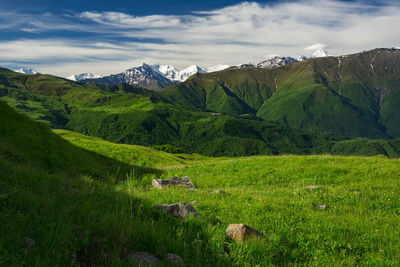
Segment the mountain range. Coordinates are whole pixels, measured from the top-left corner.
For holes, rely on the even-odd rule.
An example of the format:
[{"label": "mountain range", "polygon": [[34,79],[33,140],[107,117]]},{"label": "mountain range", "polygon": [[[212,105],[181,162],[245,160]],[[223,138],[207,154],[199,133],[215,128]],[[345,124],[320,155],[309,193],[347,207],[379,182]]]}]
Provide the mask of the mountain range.
[{"label": "mountain range", "polygon": [[[330,145],[326,138],[354,138],[391,139],[400,137],[400,49],[380,49],[336,57],[314,57],[300,61],[296,59],[272,57],[258,66],[237,66],[210,73],[202,73],[197,67],[193,69],[196,73],[180,83],[171,80],[179,78],[174,67],[142,64],[138,69],[146,74],[132,86],[125,82],[119,84],[121,78],[128,79],[133,75],[116,76],[112,83],[76,82],[48,75],[24,75],[4,70],[0,80],[0,97],[19,111],[27,114],[56,128],[65,128],[116,142],[149,145],[173,144],[193,152],[215,154],[219,146],[226,146],[229,141],[242,142],[241,153],[264,153],[267,148],[280,152],[296,150],[290,144],[285,150],[281,139],[278,146],[270,144],[268,140],[277,140],[266,128],[285,127],[274,132],[285,135],[280,138],[294,138],[296,145],[302,142],[308,146],[307,151],[326,151]],[[154,88],[167,87],[157,92],[139,87],[140,82],[150,83],[156,80],[150,80],[147,75],[164,82],[153,84]],[[310,143],[299,137],[288,137],[287,133],[297,131],[301,136],[311,134]],[[316,149],[316,143],[324,144],[322,149]],[[217,153],[226,153],[226,148]],[[299,151],[305,151],[303,146]]]},{"label": "mountain range", "polygon": [[336,136],[382,138],[400,137],[400,74],[400,49],[376,49],[347,56],[313,58],[271,69],[255,68],[230,69],[219,72],[195,75],[183,83],[170,86],[160,92],[172,102],[187,107],[200,110],[233,114],[253,114],[264,119],[278,122],[284,125],[309,131],[332,134]]},{"label": "mountain range", "polygon": [[[192,65],[183,70],[181,70],[169,65],[161,65],[159,64],[151,65],[143,63],[140,66],[129,69],[121,73],[100,77],[85,77],[85,75],[81,75],[79,81],[85,83],[92,82],[100,84],[115,85],[122,83],[124,83],[135,86],[138,86],[153,90],[159,90],[173,84],[184,81],[195,73],[208,73],[225,69],[229,67],[228,65],[219,65],[208,68],[202,68],[196,65]],[[77,77],[80,75],[76,75],[73,77]]]},{"label": "mountain range", "polygon": [[[290,57],[271,56],[257,64],[250,63],[233,66],[221,64],[207,68],[203,68],[196,65],[192,65],[182,70],[180,70],[173,66],[169,65],[155,64],[151,65],[143,63],[137,67],[131,68],[121,73],[102,76],[88,72],[79,74],[71,75],[65,78],[74,81],[79,81],[85,83],[91,82],[108,85],[116,85],[121,83],[125,83],[130,85],[137,86],[153,90],[160,90],[164,88],[177,83],[186,81],[191,76],[197,73],[209,73],[221,71],[230,68],[234,69],[241,68],[255,68],[253,67],[269,69],[280,67],[287,64],[299,62],[308,59],[304,56],[300,56],[296,58]],[[31,69],[20,69],[15,71],[17,72],[25,74],[38,74],[41,72]],[[328,56],[327,50],[319,49],[313,55],[313,57],[323,57]]]},{"label": "mountain range", "polygon": [[[230,68],[251,68],[255,67],[268,69],[280,67],[287,64],[294,63],[307,59],[305,56],[299,56],[298,58],[273,56],[257,64],[250,63],[233,66],[221,64],[207,68],[203,68],[196,65],[192,65],[182,70],[177,69],[174,66],[157,64],[151,65],[143,63],[140,66],[129,69],[121,73],[104,76],[97,76],[91,73],[84,73],[77,75],[72,75],[66,78],[75,81],[79,81],[85,83],[92,82],[100,84],[115,85],[120,83],[124,83],[135,86],[138,86],[153,90],[160,90],[173,84],[186,81],[191,76],[197,73],[209,73],[221,71]],[[327,52],[324,50],[319,50],[314,53],[314,57],[320,57],[327,56]]]}]

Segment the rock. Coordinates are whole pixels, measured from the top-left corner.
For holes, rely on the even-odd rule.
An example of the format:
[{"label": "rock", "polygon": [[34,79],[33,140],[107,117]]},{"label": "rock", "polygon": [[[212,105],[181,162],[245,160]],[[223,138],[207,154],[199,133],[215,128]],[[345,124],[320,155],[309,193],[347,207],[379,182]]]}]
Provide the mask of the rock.
[{"label": "rock", "polygon": [[218,189],[219,190],[216,190],[210,193],[213,194],[228,195],[230,195],[228,193],[222,190]]},{"label": "rock", "polygon": [[135,266],[154,266],[160,263],[162,261],[155,256],[146,252],[141,252],[133,251],[127,254],[127,260]]},{"label": "rock", "polygon": [[313,190],[322,188],[322,186],[306,186],[305,188],[310,191],[314,191]]},{"label": "rock", "polygon": [[232,239],[237,242],[241,242],[247,239],[255,237],[267,240],[268,242],[268,239],[261,233],[244,224],[230,224],[226,230],[226,234]]},{"label": "rock", "polygon": [[314,206],[317,208],[324,210],[329,208],[328,207],[327,205],[316,204]]},{"label": "rock", "polygon": [[193,205],[197,205],[200,204],[196,201],[191,201],[190,204]]},{"label": "rock", "polygon": [[180,186],[186,187],[190,189],[195,189],[195,187],[191,180],[189,176],[186,176],[182,178],[178,177],[174,177],[167,179],[154,179],[152,182],[152,186],[155,188],[161,188],[159,189],[165,188],[169,188],[171,185]]},{"label": "rock", "polygon": [[167,260],[172,263],[179,266],[184,266],[185,264],[183,260],[179,255],[173,254],[167,254]]},{"label": "rock", "polygon": [[182,202],[184,203],[166,204],[159,204],[154,206],[153,208],[155,209],[159,209],[163,210],[168,214],[177,218],[187,218],[191,216],[197,217],[199,214],[193,206],[188,203]]},{"label": "rock", "polygon": [[35,247],[35,243],[34,239],[27,237],[26,236],[23,240],[23,246],[27,251],[28,252],[30,253],[34,251]]}]

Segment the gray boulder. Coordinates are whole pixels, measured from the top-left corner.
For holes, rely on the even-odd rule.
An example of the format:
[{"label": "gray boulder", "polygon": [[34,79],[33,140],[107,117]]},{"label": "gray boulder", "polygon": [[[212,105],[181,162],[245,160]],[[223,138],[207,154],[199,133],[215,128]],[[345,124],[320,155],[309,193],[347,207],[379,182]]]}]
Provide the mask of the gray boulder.
[{"label": "gray boulder", "polygon": [[159,204],[154,206],[153,208],[158,210],[162,210],[166,212],[169,215],[173,216],[177,218],[181,218],[183,219],[192,216],[196,217],[200,215],[199,214],[193,206],[188,203],[182,202],[184,203],[166,204]]},{"label": "gray boulder", "polygon": [[127,259],[133,266],[154,266],[160,263],[162,261],[155,256],[146,252],[143,252],[133,251],[129,253],[128,252]]},{"label": "gray boulder", "polygon": [[261,233],[246,225],[242,224],[231,224],[227,227],[226,232],[227,236],[228,236],[233,240],[237,242],[241,242],[246,240],[250,238],[258,238],[266,240],[268,243],[268,239]]},{"label": "gray boulder", "polygon": [[182,178],[178,177],[172,177],[168,179],[155,179],[152,181],[152,185],[154,188],[158,188],[160,189],[165,188],[169,188],[171,185],[178,186],[186,187],[190,189],[195,189],[195,187],[191,180],[189,176],[186,176]]}]

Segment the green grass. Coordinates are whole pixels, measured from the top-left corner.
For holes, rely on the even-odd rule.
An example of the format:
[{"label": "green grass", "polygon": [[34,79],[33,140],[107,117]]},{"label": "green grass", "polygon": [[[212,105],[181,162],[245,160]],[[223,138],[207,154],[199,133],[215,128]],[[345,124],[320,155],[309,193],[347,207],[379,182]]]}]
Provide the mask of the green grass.
[{"label": "green grass", "polygon": [[[131,250],[147,251],[161,258],[164,266],[168,266],[165,257],[167,253],[175,253],[183,257],[186,263],[193,266],[270,266],[274,265],[321,266],[341,265],[348,266],[395,266],[400,264],[399,218],[400,214],[400,161],[383,157],[301,156],[261,156],[234,158],[211,158],[187,154],[170,154],[145,147],[114,144],[99,139],[61,130],[51,132],[47,127],[19,114],[0,102],[0,171],[0,266],[128,266],[125,255]],[[154,204],[184,202],[196,201],[195,207],[201,215],[198,219],[178,220],[151,209]],[[234,244],[225,235],[225,228],[232,223],[245,223],[266,235],[270,241],[269,245],[256,240]],[[150,182],[156,177],[166,178],[175,175],[182,176],[190,175],[198,190],[190,190],[173,188],[164,190],[153,189]],[[27,253],[22,243],[24,236],[35,239],[35,252]],[[330,207],[326,210],[318,210],[313,204],[324,204]],[[305,190],[308,185],[324,186],[314,191]],[[229,195],[210,194],[217,189],[225,190]]]}]

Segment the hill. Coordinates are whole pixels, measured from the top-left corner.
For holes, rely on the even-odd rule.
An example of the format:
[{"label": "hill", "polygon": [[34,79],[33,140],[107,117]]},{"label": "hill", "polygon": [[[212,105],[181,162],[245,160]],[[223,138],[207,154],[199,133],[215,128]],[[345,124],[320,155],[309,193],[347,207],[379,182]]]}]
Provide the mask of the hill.
[{"label": "hill", "polygon": [[17,113],[11,108],[0,100],[0,117],[1,121],[0,128],[0,153],[2,161],[7,161],[28,166],[32,168],[37,168],[52,173],[66,173],[71,174],[90,173],[96,176],[106,176],[110,174],[115,174],[120,171],[120,175],[124,176],[131,171],[134,166],[120,162],[80,148],[71,144],[52,132],[48,127],[32,120],[24,115]]},{"label": "hill", "polygon": [[163,95],[175,103],[198,110],[239,114],[251,113],[267,120],[275,121],[293,128],[299,128],[313,132],[346,137],[391,138],[400,137],[400,115],[397,108],[400,98],[399,81],[400,63],[400,49],[376,49],[374,50],[346,56],[335,57],[313,58],[296,63],[289,64],[282,67],[268,70],[260,68],[230,69],[215,73],[207,74],[198,74],[183,83],[171,86],[161,91]]}]

